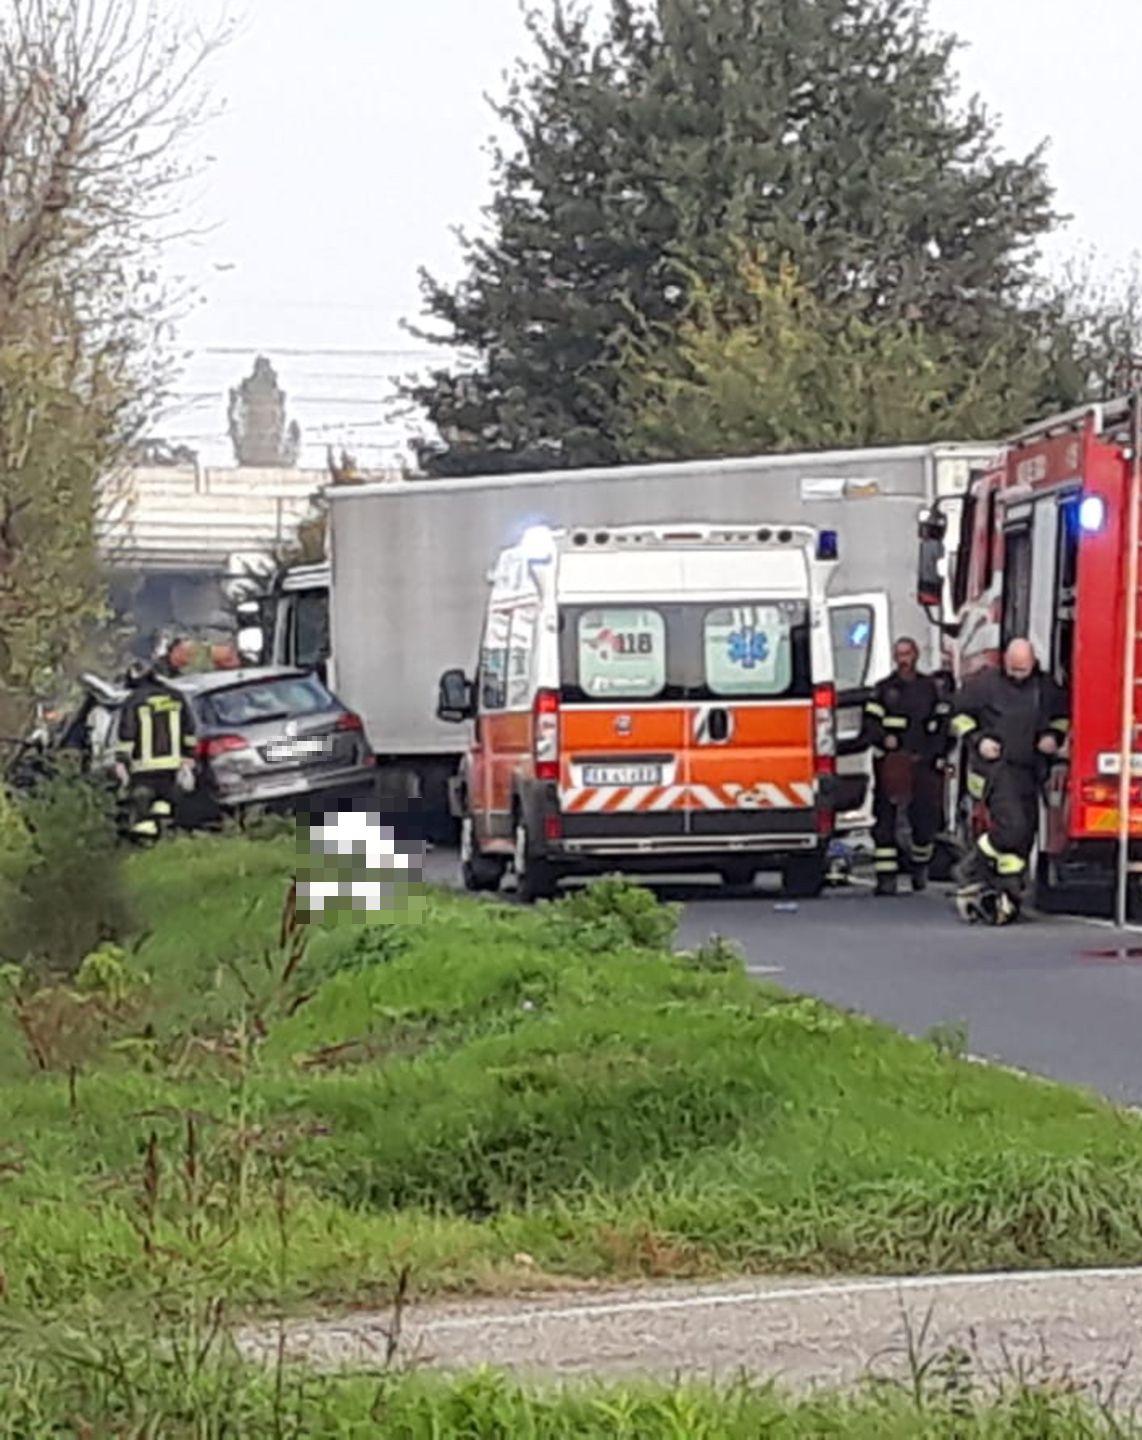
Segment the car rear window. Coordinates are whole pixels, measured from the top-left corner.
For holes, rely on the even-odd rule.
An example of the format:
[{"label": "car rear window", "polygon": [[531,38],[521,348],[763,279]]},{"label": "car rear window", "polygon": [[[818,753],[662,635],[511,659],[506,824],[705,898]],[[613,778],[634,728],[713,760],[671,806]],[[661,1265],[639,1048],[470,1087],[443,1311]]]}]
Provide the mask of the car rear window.
[{"label": "car rear window", "polygon": [[563,699],[568,703],[736,698],[773,699],[805,698],[811,691],[808,609],[803,601],[759,599],[732,606],[705,603],[597,606],[565,606],[560,613],[560,651]]},{"label": "car rear window", "polygon": [[207,723],[239,727],[267,722],[274,719],[304,716],[335,708],[336,703],[327,689],[314,677],[286,677],[250,682],[215,692],[203,697],[201,704]]}]

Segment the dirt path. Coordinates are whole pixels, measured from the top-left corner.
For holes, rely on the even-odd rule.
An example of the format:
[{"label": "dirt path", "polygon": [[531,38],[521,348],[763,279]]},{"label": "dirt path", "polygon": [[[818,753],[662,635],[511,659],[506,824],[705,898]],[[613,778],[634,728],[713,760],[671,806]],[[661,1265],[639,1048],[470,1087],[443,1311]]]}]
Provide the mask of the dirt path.
[{"label": "dirt path", "polygon": [[[1142,1390],[1142,1270],[1091,1271],[818,1282],[796,1280],[582,1292],[546,1297],[410,1307],[404,1316],[400,1359],[452,1370],[487,1364],[541,1377],[644,1375],[732,1376],[744,1372],[797,1389],[851,1384],[869,1373],[907,1378],[910,1331],[925,1360],[956,1344],[972,1354],[977,1378],[999,1378],[1020,1366],[1037,1378],[1063,1379],[1133,1400]],[[322,1367],[377,1367],[384,1354],[389,1314],[356,1314],[336,1319],[290,1323],[285,1330],[288,1356]],[[238,1341],[250,1356],[272,1356],[278,1339],[272,1326],[243,1330]]]}]

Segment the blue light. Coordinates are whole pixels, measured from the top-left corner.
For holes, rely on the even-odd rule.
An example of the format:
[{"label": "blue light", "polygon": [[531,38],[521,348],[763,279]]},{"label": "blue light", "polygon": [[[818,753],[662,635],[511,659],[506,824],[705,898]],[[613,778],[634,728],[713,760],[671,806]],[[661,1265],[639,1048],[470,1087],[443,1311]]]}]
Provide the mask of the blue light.
[{"label": "blue light", "polygon": [[519,543],[525,559],[530,563],[542,563],[553,558],[554,551],[554,538],[549,528],[544,525],[531,525],[524,531]]},{"label": "blue light", "polygon": [[850,628],[848,638],[849,645],[853,648],[864,648],[868,644],[871,633],[871,626],[868,621],[862,620],[854,623]]},{"label": "blue light", "polygon": [[821,530],[818,535],[817,556],[818,560],[837,560],[839,551],[837,532],[830,530]]},{"label": "blue light", "polygon": [[1102,529],[1105,519],[1105,504],[1103,498],[1097,495],[1087,495],[1081,500],[1079,508],[1079,523],[1082,530],[1087,533],[1094,533]]}]

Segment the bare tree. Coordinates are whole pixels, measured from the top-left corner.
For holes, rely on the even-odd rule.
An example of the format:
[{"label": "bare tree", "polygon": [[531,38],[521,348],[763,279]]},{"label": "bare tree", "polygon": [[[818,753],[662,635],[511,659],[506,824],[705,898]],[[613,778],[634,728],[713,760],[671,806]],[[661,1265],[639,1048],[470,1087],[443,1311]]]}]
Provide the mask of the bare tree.
[{"label": "bare tree", "polygon": [[41,691],[104,604],[95,543],[98,499],[155,411],[170,373],[171,328],[177,299],[162,282],[159,260],[163,244],[177,231],[181,187],[197,167],[188,139],[204,116],[207,95],[202,67],[227,33],[206,34],[168,21],[158,0],[8,0],[0,14],[0,635],[0,706]]}]

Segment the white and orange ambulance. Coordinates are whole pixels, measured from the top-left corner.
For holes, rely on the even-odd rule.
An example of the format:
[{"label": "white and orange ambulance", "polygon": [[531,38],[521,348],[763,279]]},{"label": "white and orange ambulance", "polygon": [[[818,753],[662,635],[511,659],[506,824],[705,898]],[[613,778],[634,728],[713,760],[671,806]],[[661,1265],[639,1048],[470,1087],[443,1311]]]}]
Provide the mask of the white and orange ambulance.
[{"label": "white and orange ambulance", "polygon": [[868,614],[871,639],[873,597],[828,598],[827,586],[837,559],[837,534],[805,526],[658,524],[597,529],[530,529],[494,565],[475,680],[454,669],[440,678],[439,718],[473,723],[472,740],[454,787],[454,808],[461,821],[463,878],[468,889],[494,889],[510,867],[526,900],[550,896],[564,877],[602,871],[715,871],[732,884],[747,884],[762,870],[780,871],[787,894],[810,897],[821,890],[836,813],[864,801],[837,773],[835,648],[838,616]]}]

